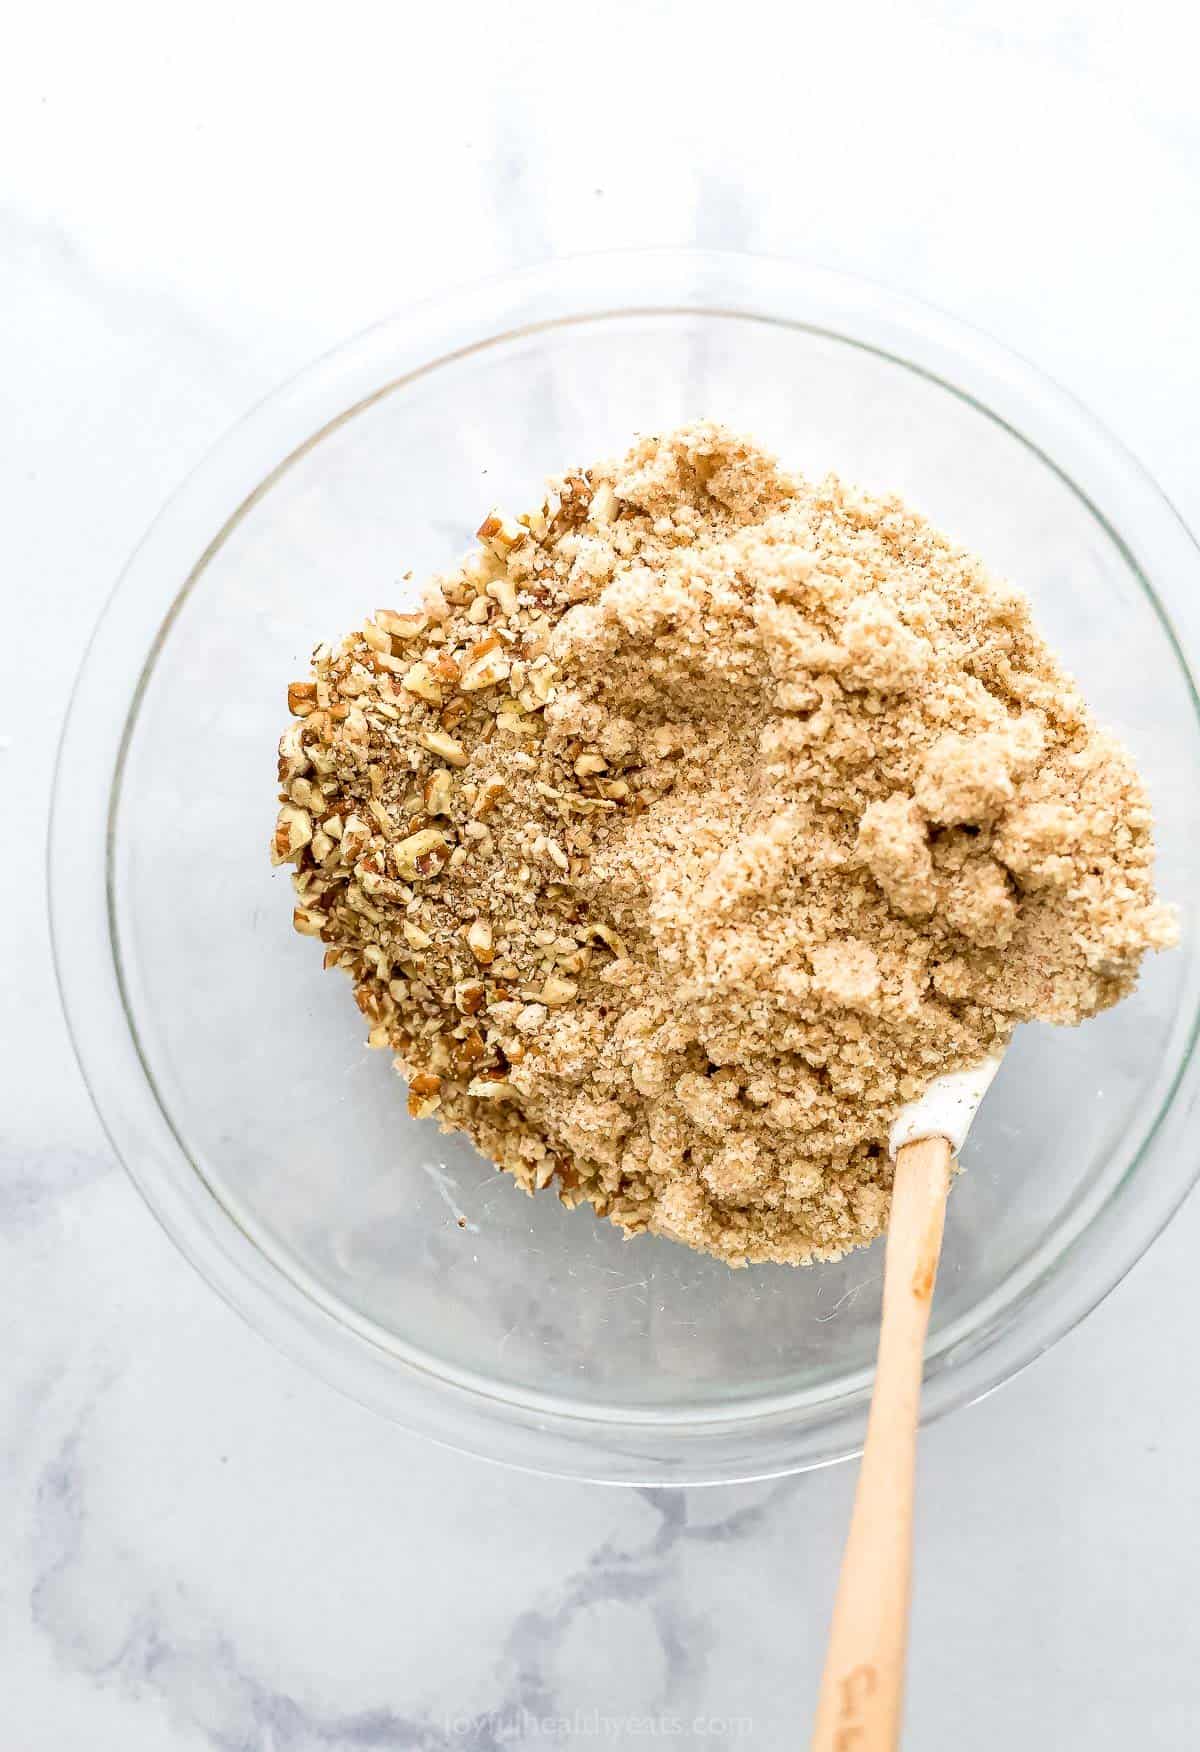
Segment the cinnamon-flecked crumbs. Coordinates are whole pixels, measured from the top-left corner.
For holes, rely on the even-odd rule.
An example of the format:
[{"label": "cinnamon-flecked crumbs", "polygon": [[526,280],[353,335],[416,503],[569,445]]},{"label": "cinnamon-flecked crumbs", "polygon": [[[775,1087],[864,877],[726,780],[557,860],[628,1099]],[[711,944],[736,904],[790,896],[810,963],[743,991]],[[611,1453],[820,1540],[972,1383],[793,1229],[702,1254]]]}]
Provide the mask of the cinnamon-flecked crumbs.
[{"label": "cinnamon-flecked crumbs", "polygon": [[294,721],[279,744],[282,804],[272,853],[295,864],[296,927],[325,943],[325,963],[348,971],[374,1046],[390,1049],[409,1083],[409,1111],[463,1131],[528,1191],[552,1187],[569,1206],[587,1201],[626,1230],[663,1233],[734,1263],[835,1258],[885,1228],[890,1194],[889,1121],[936,1076],[998,1050],[1021,1019],[1077,1023],[1131,990],[1143,952],[1175,940],[1174,915],[1153,896],[1151,814],[1129,755],[1099,728],[1034,627],[1026,599],[894,497],[872,498],[831,477],[812,485],[720,426],[700,424],[638,443],[624,460],[564,476],[531,517],[486,519],[478,552],[431,587],[420,612],[384,612],[314,658],[311,677],[288,690]]}]

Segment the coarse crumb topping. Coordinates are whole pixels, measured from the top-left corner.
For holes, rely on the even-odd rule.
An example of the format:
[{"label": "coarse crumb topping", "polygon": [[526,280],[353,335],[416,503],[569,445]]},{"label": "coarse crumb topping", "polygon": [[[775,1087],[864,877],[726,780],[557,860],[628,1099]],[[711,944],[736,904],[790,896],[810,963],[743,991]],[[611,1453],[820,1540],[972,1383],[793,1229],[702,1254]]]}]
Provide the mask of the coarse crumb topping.
[{"label": "coarse crumb topping", "polygon": [[1175,916],[1153,896],[1151,815],[1131,758],[1099,728],[1033,625],[1027,600],[894,497],[872,498],[831,477],[812,485],[724,428],[705,423],[639,442],[625,458],[554,480],[540,510],[515,520],[493,512],[462,568],[433,582],[419,611],[382,610],[337,645],[318,648],[309,678],[289,688],[273,858],[295,864],[295,928],[325,943],[325,964],[348,971],[374,1046],[389,1049],[409,1083],[409,1111],[463,1132],[530,1192],[552,1186],[569,1206],[586,1201],[627,1230],[668,1235],[734,1263],[836,1258],[885,1228],[892,1180],[885,1139],[893,1116],[935,1077],[1000,1049],[1021,1019],[1076,1023],[1128,993],[1144,952],[1175,941]]}]

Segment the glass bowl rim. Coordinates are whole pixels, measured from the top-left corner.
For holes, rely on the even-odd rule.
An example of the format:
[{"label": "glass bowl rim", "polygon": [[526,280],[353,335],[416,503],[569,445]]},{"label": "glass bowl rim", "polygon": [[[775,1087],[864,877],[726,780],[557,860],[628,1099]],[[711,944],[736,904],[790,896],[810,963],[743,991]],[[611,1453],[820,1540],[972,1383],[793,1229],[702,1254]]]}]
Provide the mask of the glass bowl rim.
[{"label": "glass bowl rim", "polygon": [[[702,314],[761,319],[867,348],[942,384],[1029,447],[1075,491],[1131,564],[1162,621],[1197,706],[1194,663],[1200,617],[1182,588],[1166,607],[1151,580],[1196,572],[1197,548],[1181,518],[1139,464],[1076,400],[1019,357],[957,319],[870,281],[785,259],[719,251],[642,249],[560,259],[425,300],[366,330],[296,374],[235,423],[168,500],[118,579],[85,652],[63,726],[54,777],[47,855],[52,951],[67,1025],[85,1083],[112,1146],[157,1220],[210,1285],[258,1331],[350,1396],[449,1446],[543,1473],[631,1484],[731,1482],[809,1469],[855,1454],[864,1434],[870,1372],[850,1376],[810,1423],[809,1395],[773,1396],[709,1416],[620,1415],[489,1389],[486,1380],[426,1368],[383,1347],[321,1305],[253,1241],[189,1157],[152,1082],[122,990],[110,882],[115,813],[124,760],[146,680],[179,607],[230,533],[298,458],[368,405],[452,360],[528,332],[613,316]],[[1165,1226],[1200,1174],[1200,1152],[1168,1151],[1149,1188],[1139,1169],[1179,1105],[1180,1086],[1194,1065],[1195,1014],[1189,1039],[1159,1115],[1122,1180],[988,1320],[984,1299],[961,1343],[944,1337],[927,1364],[924,1422],[987,1395],[1065,1335],[1120,1282]],[[1139,1202],[1125,1209],[1136,1180]]]}]

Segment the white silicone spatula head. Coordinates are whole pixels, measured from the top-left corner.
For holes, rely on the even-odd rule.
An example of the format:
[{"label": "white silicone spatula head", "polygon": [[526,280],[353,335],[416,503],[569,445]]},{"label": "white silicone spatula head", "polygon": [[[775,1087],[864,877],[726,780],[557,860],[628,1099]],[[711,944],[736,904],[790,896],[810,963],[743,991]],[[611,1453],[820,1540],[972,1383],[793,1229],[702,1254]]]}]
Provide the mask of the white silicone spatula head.
[{"label": "white silicone spatula head", "polygon": [[955,1156],[960,1152],[979,1106],[1001,1063],[1001,1057],[994,1055],[967,1069],[938,1076],[920,1097],[904,1106],[893,1123],[889,1135],[889,1150],[893,1161],[903,1146],[928,1138],[946,1138]]}]

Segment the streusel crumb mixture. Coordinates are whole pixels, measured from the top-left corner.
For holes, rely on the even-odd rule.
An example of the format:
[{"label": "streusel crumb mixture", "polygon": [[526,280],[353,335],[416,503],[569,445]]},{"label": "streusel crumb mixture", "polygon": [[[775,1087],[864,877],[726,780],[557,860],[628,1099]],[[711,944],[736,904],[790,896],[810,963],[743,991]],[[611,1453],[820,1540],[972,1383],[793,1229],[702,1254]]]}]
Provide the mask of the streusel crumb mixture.
[{"label": "streusel crumb mixture", "polygon": [[279,744],[282,799],[273,856],[295,864],[296,928],[325,943],[325,963],[349,972],[374,1045],[391,1050],[409,1083],[409,1111],[463,1131],[528,1191],[552,1187],[569,1206],[586,1201],[626,1230],[662,1233],[735,1263],[835,1258],[885,1228],[890,1194],[889,1121],[936,1076],[998,1050],[1021,1019],[1076,1023],[1129,992],[1143,952],[1172,943],[1176,924],[1153,894],[1151,816],[1129,755],[1100,729],[1034,627],[1026,599],[894,497],[872,498],[831,477],[812,485],[718,425],[700,424],[638,443],[626,458],[557,479],[537,513],[485,520],[478,552],[431,588],[420,611],[384,611],[314,659],[311,677],[288,690],[294,721]]}]

